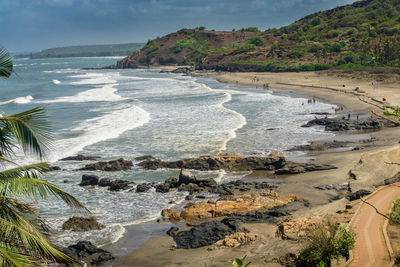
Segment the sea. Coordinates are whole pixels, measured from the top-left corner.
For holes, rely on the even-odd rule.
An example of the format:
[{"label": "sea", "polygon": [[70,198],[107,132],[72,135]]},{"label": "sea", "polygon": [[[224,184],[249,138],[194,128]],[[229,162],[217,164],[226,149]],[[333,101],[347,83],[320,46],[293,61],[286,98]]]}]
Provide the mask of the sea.
[{"label": "sea", "polygon": [[[64,170],[47,173],[44,178],[79,199],[102,224],[106,225],[106,229],[80,233],[62,230],[62,223],[72,216],[89,216],[81,211],[69,207],[59,199],[39,200],[40,214],[53,229],[52,239],[56,244],[64,246],[73,244],[80,240],[88,240],[99,246],[109,245],[116,242],[127,233],[126,228],[152,221],[159,217],[162,209],[172,207],[171,201],[180,204],[187,195],[182,192],[158,193],[154,191],[147,193],[136,193],[134,189],[130,191],[112,192],[102,187],[80,187],[81,175],[91,172],[75,171],[88,162],[60,161],[64,157],[80,154],[101,157],[101,161],[122,158],[135,162],[132,170],[117,172],[95,172],[101,178],[130,180],[137,184],[147,182],[160,182],[170,177],[178,177],[180,170],[144,170],[137,166],[136,157],[146,155],[165,160],[172,160],[221,153],[233,153],[263,156],[274,150],[284,151],[294,146],[332,136],[321,128],[302,128],[301,125],[314,118],[315,113],[334,113],[335,106],[318,101],[309,105],[307,97],[285,91],[222,83],[209,78],[187,76],[182,74],[162,73],[156,69],[131,69],[117,70],[105,69],[87,70],[83,68],[98,68],[114,64],[121,58],[114,57],[99,57],[95,58],[70,58],[14,60],[16,75],[0,81],[0,109],[3,115],[15,113],[39,106],[45,106],[53,127],[54,137],[51,149],[44,159],[53,166],[59,166]],[[219,182],[240,178],[248,173],[227,173],[223,171],[195,172],[199,178],[213,177]],[[35,156],[16,153],[16,160],[22,164],[40,161]],[[295,156],[286,152],[288,156]]]}]

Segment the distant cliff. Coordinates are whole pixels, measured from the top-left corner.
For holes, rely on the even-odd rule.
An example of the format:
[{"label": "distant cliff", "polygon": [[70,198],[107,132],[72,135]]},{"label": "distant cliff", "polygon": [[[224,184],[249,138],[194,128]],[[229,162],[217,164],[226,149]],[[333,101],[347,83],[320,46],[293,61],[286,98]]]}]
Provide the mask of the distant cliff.
[{"label": "distant cliff", "polygon": [[20,54],[15,56],[16,58],[27,57],[34,59],[39,58],[48,58],[71,57],[80,57],[113,56],[126,56],[140,49],[144,46],[144,43],[130,43],[126,44],[121,44],[99,45],[71,46],[52,48],[41,51],[36,53],[26,54]]},{"label": "distant cliff", "polygon": [[346,68],[369,66],[400,66],[400,0],[365,0],[332,9],[311,14],[287,26],[277,29],[269,29],[262,33],[256,28],[249,28],[236,31],[226,32],[208,31],[201,27],[194,29],[185,29],[148,42],[143,48],[118,62],[116,67],[127,68],[148,65],[191,65],[199,69],[208,69],[230,71],[308,71],[328,69],[333,67]]}]

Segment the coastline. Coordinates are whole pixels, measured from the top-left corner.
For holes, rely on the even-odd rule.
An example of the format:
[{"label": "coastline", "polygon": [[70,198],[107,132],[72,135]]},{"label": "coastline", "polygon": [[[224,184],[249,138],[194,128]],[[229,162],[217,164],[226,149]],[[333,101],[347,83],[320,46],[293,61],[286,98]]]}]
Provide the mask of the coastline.
[{"label": "coastline", "polygon": [[[316,163],[336,165],[338,169],[334,170],[284,176],[285,185],[277,190],[280,195],[293,194],[308,198],[313,205],[308,209],[302,209],[294,213],[293,217],[301,217],[313,215],[322,215],[343,209],[347,202],[345,199],[330,202],[330,192],[315,190],[314,186],[326,184],[349,182],[349,170],[354,169],[362,157],[369,159],[368,155],[385,154],[390,158],[397,154],[399,130],[394,127],[366,134],[374,138],[372,143],[360,150],[340,152],[336,151],[328,151],[313,154]],[[340,88],[340,84],[346,84],[345,90],[352,93],[354,86],[359,86],[374,98],[385,97],[396,104],[398,98],[390,92],[393,88],[382,86],[377,90],[373,89],[367,90],[363,86],[367,87],[370,82],[350,79],[341,79],[325,77],[315,73],[223,73],[210,72],[206,73],[194,73],[194,76],[203,76],[213,78],[221,82],[235,83],[245,85],[256,86],[262,90],[263,84],[268,83],[270,89],[276,89],[293,91],[331,103],[345,107],[344,113],[350,112],[358,115],[369,116],[370,112],[374,107],[360,100],[360,96],[349,93],[330,90]],[[173,248],[174,243],[168,235],[150,238],[137,249],[114,262],[113,266],[131,266],[130,263],[134,262],[139,266],[153,266],[157,265],[176,266],[199,266],[199,264],[207,264],[207,266],[229,266],[233,258],[248,255],[254,266],[264,266],[268,261],[268,266],[276,266],[268,260],[282,251],[295,251],[299,244],[295,244],[275,238],[268,238],[254,245],[248,245],[237,248],[210,250],[206,247],[197,249],[185,250],[177,250]],[[276,226],[271,224],[264,223],[245,226],[253,232],[256,232],[268,237],[274,237]],[[371,188],[380,180],[396,173],[398,168],[391,171],[384,171],[378,176],[365,178],[358,186]],[[244,179],[259,180],[263,178],[263,174],[255,172]],[[373,173],[374,175],[385,169],[386,165],[380,164]],[[345,138],[352,133],[342,133],[339,138]],[[260,80],[253,82],[255,76]],[[357,180],[354,185],[357,189]],[[273,255],[267,256],[268,252]]]}]

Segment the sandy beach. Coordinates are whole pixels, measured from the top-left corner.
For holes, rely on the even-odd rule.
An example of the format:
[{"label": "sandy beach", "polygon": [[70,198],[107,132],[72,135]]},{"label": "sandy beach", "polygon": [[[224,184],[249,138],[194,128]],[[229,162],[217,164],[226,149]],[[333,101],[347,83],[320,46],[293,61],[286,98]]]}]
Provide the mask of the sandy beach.
[{"label": "sandy beach", "polygon": [[[382,184],[384,179],[391,177],[400,171],[400,166],[387,163],[392,162],[400,162],[399,128],[386,128],[375,132],[340,133],[325,142],[342,141],[351,143],[351,149],[337,150],[314,151],[307,153],[314,158],[314,163],[334,165],[339,168],[333,170],[319,171],[279,177],[284,182],[276,191],[281,195],[293,194],[309,200],[311,206],[302,208],[293,213],[293,218],[301,218],[313,215],[323,216],[329,214],[334,214],[344,223],[349,221],[354,210],[357,205],[357,200],[351,203],[353,208],[348,210],[345,215],[337,215],[337,211],[345,209],[346,204],[351,204],[345,197],[338,197],[336,190],[317,190],[316,186],[331,184],[339,184],[349,182],[352,191],[363,189],[373,191]],[[313,72],[301,73],[219,73],[211,72],[196,74],[214,78],[221,82],[235,83],[245,85],[256,86],[262,90],[267,83],[270,90],[278,89],[287,90],[302,94],[320,101],[332,103],[344,107],[343,114],[351,113],[353,118],[357,115],[365,117],[371,116],[371,110],[380,110],[379,107],[400,103],[399,84],[387,84],[379,81],[377,89],[370,81],[328,76],[324,73]],[[195,249],[176,249],[175,242],[168,236],[153,237],[134,251],[117,259],[113,266],[127,267],[132,266],[232,266],[232,259],[245,256],[252,262],[251,266],[282,266],[273,259],[278,258],[289,252],[296,253],[302,246],[301,242],[285,240],[275,237],[277,225],[266,223],[244,225],[250,232],[264,236],[259,242],[234,248],[216,248],[211,246]],[[253,172],[246,180],[259,181],[267,177],[261,172]],[[354,91],[357,85],[364,93],[358,93]],[[386,98],[386,102],[382,102],[382,98]]]}]

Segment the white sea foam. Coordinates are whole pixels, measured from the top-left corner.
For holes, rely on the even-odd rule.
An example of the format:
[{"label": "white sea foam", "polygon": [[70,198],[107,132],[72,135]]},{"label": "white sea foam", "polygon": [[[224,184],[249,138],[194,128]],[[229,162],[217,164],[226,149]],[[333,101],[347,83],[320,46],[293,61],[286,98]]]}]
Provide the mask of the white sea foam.
[{"label": "white sea foam", "polygon": [[55,84],[60,84],[62,83],[58,80],[54,79],[51,81]]},{"label": "white sea foam", "polygon": [[24,104],[32,102],[32,101],[34,98],[30,95],[22,97],[18,97],[14,99],[2,102],[0,102],[0,105],[9,104],[9,103]]},{"label": "white sea foam", "polygon": [[[74,103],[79,102],[84,102],[107,101],[120,101],[126,99],[120,96],[121,95],[116,94],[117,90],[115,86],[119,84],[109,75],[102,73],[85,73],[87,74],[74,75],[70,77],[79,79],[78,80],[68,83],[74,85],[100,85],[96,88],[84,91],[72,96],[68,96],[60,97],[50,100],[44,100],[38,103],[49,103],[72,102]],[[112,75],[118,75],[116,72]]]},{"label": "white sea foam", "polygon": [[57,152],[52,155],[51,160],[53,162],[63,157],[73,155],[80,151],[85,147],[108,139],[116,138],[126,131],[142,126],[150,120],[150,114],[138,106],[132,106],[130,107],[124,108],[112,111],[102,116],[86,120],[82,122],[76,127],[69,130],[83,132],[78,136],[73,138],[65,139],[57,141],[56,147],[59,148]]},{"label": "white sea foam", "polygon": [[227,143],[231,140],[235,138],[236,138],[236,131],[240,129],[244,126],[245,126],[247,122],[245,117],[241,114],[240,113],[230,109],[224,107],[224,104],[230,102],[232,99],[231,91],[230,93],[229,90],[217,90],[213,89],[206,85],[202,84],[201,85],[202,87],[208,90],[215,92],[222,92],[225,96],[221,103],[216,104],[217,107],[230,113],[237,117],[237,121],[236,125],[232,128],[228,130],[228,137],[222,141],[220,146],[217,150],[218,154],[219,153],[227,149]]}]

